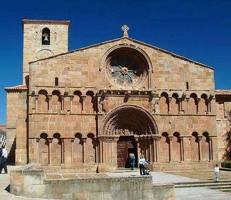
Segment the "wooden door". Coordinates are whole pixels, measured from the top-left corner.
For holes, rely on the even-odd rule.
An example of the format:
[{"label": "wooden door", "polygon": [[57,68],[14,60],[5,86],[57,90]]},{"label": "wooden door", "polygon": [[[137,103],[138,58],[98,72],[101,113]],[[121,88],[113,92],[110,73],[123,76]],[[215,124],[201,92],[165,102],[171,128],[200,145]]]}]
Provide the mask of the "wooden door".
[{"label": "wooden door", "polygon": [[117,144],[117,165],[120,169],[121,168],[129,167],[128,159],[129,153],[131,150],[132,148],[135,153],[136,151],[136,143],[134,139],[134,137],[128,136],[121,136]]}]

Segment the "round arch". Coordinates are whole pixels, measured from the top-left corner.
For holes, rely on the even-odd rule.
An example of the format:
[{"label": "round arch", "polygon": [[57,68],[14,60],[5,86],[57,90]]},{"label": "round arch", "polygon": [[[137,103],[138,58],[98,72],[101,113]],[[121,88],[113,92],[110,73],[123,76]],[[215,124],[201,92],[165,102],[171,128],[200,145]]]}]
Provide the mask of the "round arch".
[{"label": "round arch", "polygon": [[151,135],[158,134],[158,130],[157,125],[151,114],[145,109],[141,107],[133,105],[124,105],[116,108],[107,114],[102,123],[101,131],[100,132],[101,134],[106,136],[106,135],[110,136],[111,135]]},{"label": "round arch", "polygon": [[149,68],[150,71],[153,72],[153,68],[152,63],[150,58],[144,50],[143,50],[139,47],[131,44],[127,44],[126,42],[126,44],[122,43],[123,44],[119,44],[112,47],[105,52],[101,60],[99,68],[99,71],[101,71],[104,67],[106,60],[110,53],[112,53],[112,52],[121,48],[129,48],[134,50],[143,55],[143,56],[146,60],[148,64]]}]

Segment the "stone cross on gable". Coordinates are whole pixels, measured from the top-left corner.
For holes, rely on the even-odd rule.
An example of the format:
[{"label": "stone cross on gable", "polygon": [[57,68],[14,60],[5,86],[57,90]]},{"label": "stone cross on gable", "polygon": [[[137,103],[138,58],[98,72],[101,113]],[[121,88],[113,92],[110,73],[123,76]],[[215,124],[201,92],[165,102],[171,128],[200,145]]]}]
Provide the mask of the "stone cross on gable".
[{"label": "stone cross on gable", "polygon": [[129,27],[127,25],[123,25],[121,28],[121,29],[123,32],[123,37],[128,37],[128,35]]}]

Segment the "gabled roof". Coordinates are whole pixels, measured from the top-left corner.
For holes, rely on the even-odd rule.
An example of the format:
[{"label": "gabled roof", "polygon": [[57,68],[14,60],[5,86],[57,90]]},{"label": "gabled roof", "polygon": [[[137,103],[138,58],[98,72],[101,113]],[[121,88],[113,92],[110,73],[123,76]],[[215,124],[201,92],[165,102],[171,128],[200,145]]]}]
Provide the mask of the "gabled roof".
[{"label": "gabled roof", "polygon": [[11,87],[6,87],[5,90],[8,91],[24,91],[28,89],[26,85],[19,85]]},{"label": "gabled roof", "polygon": [[109,43],[114,42],[121,40],[125,38],[135,43],[141,44],[157,50],[168,54],[181,59],[197,64],[210,69],[214,70],[214,68],[212,67],[201,63],[190,59],[183,56],[181,56],[169,51],[155,46],[138,40],[132,38],[124,37],[120,37],[122,38],[118,38],[111,40],[109,40],[104,42],[98,43],[81,48],[73,50],[63,53],[54,55],[54,56],[49,57],[45,58],[30,62],[28,63],[34,63],[38,61],[50,59],[56,57],[63,55],[70,54],[79,51],[88,49],[94,47],[102,45]]}]

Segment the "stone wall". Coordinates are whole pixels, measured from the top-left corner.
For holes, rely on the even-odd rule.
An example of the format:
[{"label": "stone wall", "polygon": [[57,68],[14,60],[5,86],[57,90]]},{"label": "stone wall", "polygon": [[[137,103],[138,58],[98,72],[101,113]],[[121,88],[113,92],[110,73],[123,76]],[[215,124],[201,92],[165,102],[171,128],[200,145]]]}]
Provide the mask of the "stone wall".
[{"label": "stone wall", "polygon": [[[29,73],[29,62],[55,55],[69,51],[68,50],[68,33],[69,21],[52,21],[54,22],[47,20],[23,20],[23,79],[25,82],[25,76],[30,74]],[[42,30],[45,28],[49,28],[50,32],[50,45],[43,45],[42,42]]]},{"label": "stone wall", "polygon": [[[6,89],[7,91],[7,125],[6,129],[7,135],[7,146],[9,153],[9,162],[15,162],[18,164],[26,164],[27,162],[27,120],[26,122],[27,116],[27,92],[26,90],[22,90]],[[17,143],[16,145],[16,141],[17,139]]]},{"label": "stone wall", "polygon": [[229,159],[226,154],[228,152],[230,152],[230,148],[228,145],[228,141],[230,141],[228,134],[227,134],[230,130],[231,129],[230,116],[229,117],[231,110],[231,95],[230,91],[224,90],[217,90],[216,95],[216,111],[217,109],[216,121],[218,137],[218,150],[219,160],[222,160]]},{"label": "stone wall", "polygon": [[[130,200],[175,200],[175,194],[174,185],[169,185],[165,184],[159,185],[153,185],[151,176],[124,177],[116,178],[108,177],[103,174],[94,175],[94,177],[84,177],[80,178],[76,177],[59,179],[46,179],[44,172],[45,171],[33,169],[20,169],[22,170],[12,171],[11,173],[10,186],[10,192],[18,196],[35,197],[40,198],[78,200],[76,199],[87,200],[93,199],[96,200],[119,200],[123,199]],[[65,173],[63,176],[65,177]]]},{"label": "stone wall", "polygon": [[108,79],[106,71],[106,61],[108,53],[117,48],[126,47],[138,50],[144,54],[148,58],[151,63],[149,67],[150,73],[148,80],[145,81],[143,85],[135,85],[132,89],[167,89],[186,90],[186,82],[188,82],[190,90],[214,90],[214,71],[210,68],[178,57],[170,53],[167,53],[149,45],[137,42],[131,39],[123,38],[103,43],[90,47],[81,49],[65,54],[31,63],[30,66],[31,81],[30,88],[36,90],[35,86],[54,86],[55,77],[58,77],[60,81],[60,87],[68,88],[77,87],[87,87],[121,89],[121,86],[115,84],[111,84],[110,79]]}]

